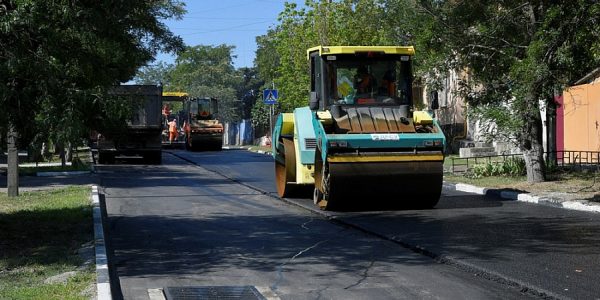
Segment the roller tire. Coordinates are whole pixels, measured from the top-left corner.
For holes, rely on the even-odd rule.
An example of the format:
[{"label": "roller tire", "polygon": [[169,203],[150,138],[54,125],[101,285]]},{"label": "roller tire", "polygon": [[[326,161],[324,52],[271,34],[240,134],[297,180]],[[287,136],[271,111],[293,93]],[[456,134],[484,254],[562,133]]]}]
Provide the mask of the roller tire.
[{"label": "roller tire", "polygon": [[320,148],[317,148],[315,154],[314,171],[314,175],[315,185],[313,193],[313,203],[318,206],[322,209],[326,210],[328,202],[325,195],[329,193],[329,192],[326,188],[323,183],[323,171],[325,168],[323,161],[321,157],[322,154]]},{"label": "roller tire", "polygon": [[289,182],[295,182],[296,166],[296,160],[295,155],[294,142],[288,139],[284,139],[284,158],[285,164],[282,164],[276,161],[275,164],[276,186],[279,197],[285,198],[286,197],[291,197],[294,193],[295,186]]}]

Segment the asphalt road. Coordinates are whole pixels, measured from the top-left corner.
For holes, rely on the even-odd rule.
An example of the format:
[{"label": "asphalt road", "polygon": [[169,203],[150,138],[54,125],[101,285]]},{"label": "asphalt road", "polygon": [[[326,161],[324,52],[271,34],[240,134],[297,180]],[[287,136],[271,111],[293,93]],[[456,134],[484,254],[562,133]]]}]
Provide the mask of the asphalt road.
[{"label": "asphalt road", "polygon": [[[159,288],[189,286],[256,286],[262,291],[270,291],[282,299],[502,299],[531,298],[532,294],[517,287],[489,280],[458,265],[440,262],[407,248],[390,238],[383,238],[331,220],[280,200],[269,194],[274,193],[272,160],[267,156],[240,151],[206,152],[189,152],[175,150],[163,154],[163,166],[136,165],[126,161],[116,165],[99,167],[102,197],[106,206],[107,240],[116,289],[124,299],[149,299],[148,291]],[[364,223],[374,228],[383,227],[381,232],[403,238],[419,238],[432,241],[440,239],[440,247],[453,246],[460,248],[457,241],[452,244],[445,243],[454,230],[462,231],[462,226],[443,227],[446,217],[435,218],[435,213],[475,210],[503,207],[504,203],[485,201],[486,205],[469,205],[451,209],[444,206],[449,199],[444,198],[441,208],[427,212],[379,212],[338,214],[335,218],[342,218],[354,223]],[[462,240],[463,248],[474,248],[462,254],[478,255],[476,246],[470,246],[470,240]],[[427,232],[417,232],[419,226],[427,227]],[[294,199],[305,205],[308,199]],[[466,203],[483,201],[467,198]]]},{"label": "asphalt road", "polygon": [[[600,217],[596,214],[491,198],[444,189],[442,197],[436,209],[351,213],[325,213],[329,217],[360,228],[432,257],[470,273],[485,277],[500,284],[519,286],[530,294],[545,297],[581,299],[600,299],[600,243]],[[207,155],[183,152],[174,153],[229,178],[270,194],[276,195],[273,180],[273,163],[269,156],[241,151],[229,151],[221,155],[217,153]],[[314,209],[311,199],[287,199],[294,203]]]}]

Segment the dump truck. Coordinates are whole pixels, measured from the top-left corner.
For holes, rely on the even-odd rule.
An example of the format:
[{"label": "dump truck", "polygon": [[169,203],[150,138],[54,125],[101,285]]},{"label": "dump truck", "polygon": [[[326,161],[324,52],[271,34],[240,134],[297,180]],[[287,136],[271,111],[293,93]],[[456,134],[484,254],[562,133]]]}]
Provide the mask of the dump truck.
[{"label": "dump truck", "polygon": [[185,108],[188,118],[188,125],[185,130],[186,134],[186,149],[194,151],[201,150],[214,150],[218,151],[222,150],[223,136],[223,124],[219,121],[217,116],[218,112],[218,100],[214,98],[192,98],[185,102]]},{"label": "dump truck", "polygon": [[436,119],[428,111],[415,110],[413,103],[412,80],[412,61],[415,52],[413,46],[319,46],[306,50],[310,66],[310,81],[309,106],[297,108],[290,113],[283,113],[278,116],[272,135],[272,152],[275,163],[275,178],[279,197],[292,197],[300,190],[312,190],[314,203],[322,209],[331,210],[343,210],[355,207],[406,207],[433,208],[439,201],[442,185],[445,137]]},{"label": "dump truck", "polygon": [[141,156],[145,162],[153,164],[160,164],[162,161],[161,138],[161,113],[162,87],[154,85],[122,85],[113,87],[109,91],[109,95],[120,97],[132,102],[133,110],[132,116],[127,121],[127,126],[124,130],[117,132],[101,132],[96,140],[98,155],[98,162],[102,164],[110,163],[114,163],[116,156],[124,155],[127,156]]}]

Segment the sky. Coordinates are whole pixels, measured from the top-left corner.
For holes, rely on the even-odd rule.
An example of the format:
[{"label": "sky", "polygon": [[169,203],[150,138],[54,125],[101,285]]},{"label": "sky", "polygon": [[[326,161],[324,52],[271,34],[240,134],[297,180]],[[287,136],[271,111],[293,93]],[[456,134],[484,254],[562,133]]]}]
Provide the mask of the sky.
[{"label": "sky", "polygon": [[[218,45],[225,44],[235,46],[234,54],[238,57],[233,59],[236,68],[253,66],[256,48],[256,36],[266,34],[267,30],[277,24],[277,17],[284,7],[285,0],[184,0],[187,12],[180,21],[165,19],[164,23],[177,35],[181,36],[186,44],[190,46],[201,45]],[[174,60],[173,55],[159,54],[155,63],[162,60],[171,64]],[[301,5],[305,0],[286,0]]]}]

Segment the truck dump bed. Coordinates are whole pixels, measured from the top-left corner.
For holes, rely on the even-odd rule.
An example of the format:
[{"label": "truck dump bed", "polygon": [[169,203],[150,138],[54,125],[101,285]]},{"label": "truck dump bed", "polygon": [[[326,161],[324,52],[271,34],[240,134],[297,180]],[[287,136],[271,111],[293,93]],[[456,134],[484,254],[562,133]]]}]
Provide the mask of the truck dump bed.
[{"label": "truck dump bed", "polygon": [[162,87],[153,85],[122,85],[113,87],[108,94],[119,96],[123,96],[126,101],[132,101],[134,106],[132,115],[127,122],[127,128],[118,134],[110,132],[105,133],[101,133],[102,137],[97,141],[98,151],[98,159],[100,163],[110,163],[114,162],[115,157],[121,155],[133,155],[142,156],[145,161],[151,163],[160,164],[162,159],[161,140],[161,125]]}]

